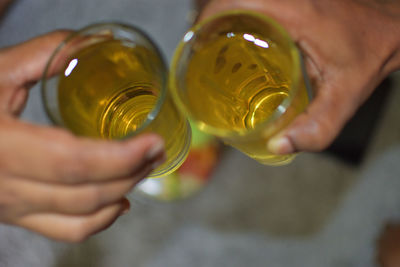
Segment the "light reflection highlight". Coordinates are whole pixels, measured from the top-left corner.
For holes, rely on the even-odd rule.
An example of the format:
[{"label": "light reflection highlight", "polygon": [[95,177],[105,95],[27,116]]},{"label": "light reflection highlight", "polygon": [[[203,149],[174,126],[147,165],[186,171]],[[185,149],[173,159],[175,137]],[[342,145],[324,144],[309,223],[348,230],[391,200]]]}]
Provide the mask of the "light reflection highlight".
[{"label": "light reflection highlight", "polygon": [[264,48],[269,48],[269,44],[266,41],[255,38],[253,35],[249,34],[248,35],[247,33],[243,35],[243,38],[248,41],[252,42],[256,45]]},{"label": "light reflection highlight", "polygon": [[250,34],[245,34],[243,35],[244,39],[246,39],[247,41],[254,42],[256,40],[254,36]]},{"label": "light reflection highlight", "polygon": [[78,62],[78,59],[75,59],[71,60],[71,61],[65,71],[65,76],[68,77],[76,66],[77,66]]},{"label": "light reflection highlight", "polygon": [[190,31],[186,33],[183,39],[184,42],[188,42],[189,41],[193,38],[194,34],[194,32],[192,31]]},{"label": "light reflection highlight", "polygon": [[278,107],[278,111],[283,114],[286,110],[286,108],[281,105],[279,106]]},{"label": "light reflection highlight", "polygon": [[154,179],[147,179],[143,181],[139,186],[141,190],[150,195],[159,195],[162,191],[162,185],[158,180]]},{"label": "light reflection highlight", "polygon": [[268,48],[269,46],[267,42],[259,39],[257,39],[254,41],[254,45],[255,44],[259,46],[264,48]]}]

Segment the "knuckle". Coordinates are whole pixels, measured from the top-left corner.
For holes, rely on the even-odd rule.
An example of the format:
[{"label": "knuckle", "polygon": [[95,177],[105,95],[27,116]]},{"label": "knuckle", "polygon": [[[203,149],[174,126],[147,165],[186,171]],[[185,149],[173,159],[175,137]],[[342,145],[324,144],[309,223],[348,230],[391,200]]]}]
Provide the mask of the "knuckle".
[{"label": "knuckle", "polygon": [[61,29],[50,32],[46,37],[49,38],[54,38],[54,40],[57,44],[67,37],[68,35],[72,33],[72,31],[68,30],[64,30]]},{"label": "knuckle", "polygon": [[82,196],[82,197],[79,203],[85,203],[86,209],[89,211],[95,211],[99,209],[102,205],[103,203],[103,199],[101,191],[98,186],[90,186]]},{"label": "knuckle", "polygon": [[87,166],[86,161],[81,152],[76,149],[72,149],[67,155],[67,156],[62,158],[60,164],[56,164],[63,167],[61,169],[61,174],[64,181],[68,182],[75,183],[86,181],[90,173],[90,171]]},{"label": "knuckle", "polygon": [[[14,213],[18,210],[18,195],[15,189],[9,186],[5,185],[5,183],[1,182],[0,183],[0,188],[2,189],[0,192],[0,218],[3,217],[7,217]],[[1,176],[0,179],[1,181]]]},{"label": "knuckle", "polygon": [[311,129],[311,134],[313,138],[313,150],[318,151],[320,151],[328,147],[332,142],[334,138],[336,132],[334,128],[332,123],[329,122],[329,120],[317,120],[319,121],[314,121],[313,126]]},{"label": "knuckle", "polygon": [[67,34],[71,33],[71,31],[69,30],[62,29],[58,29],[51,32],[54,36],[55,35],[62,37],[66,35]]},{"label": "knuckle", "polygon": [[9,214],[10,210],[14,210],[14,208],[11,208],[14,206],[15,202],[15,198],[7,194],[1,194],[0,197],[0,217],[6,216]]},{"label": "knuckle", "polygon": [[101,208],[103,204],[102,195],[99,189],[94,186],[89,186],[88,188],[80,189],[76,189],[80,192],[70,192],[63,196],[59,198],[55,197],[51,205],[54,210],[62,211],[72,213],[84,214],[88,214],[96,211]]}]

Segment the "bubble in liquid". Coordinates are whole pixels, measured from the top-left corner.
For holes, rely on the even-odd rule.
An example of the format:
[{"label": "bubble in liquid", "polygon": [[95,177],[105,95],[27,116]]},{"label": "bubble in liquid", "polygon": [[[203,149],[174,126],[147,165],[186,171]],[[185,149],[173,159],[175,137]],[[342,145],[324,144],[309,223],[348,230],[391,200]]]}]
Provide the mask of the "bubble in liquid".
[{"label": "bubble in liquid", "polygon": [[214,71],[214,74],[218,74],[224,67],[226,63],[226,61],[225,57],[217,57]]},{"label": "bubble in liquid", "polygon": [[232,73],[236,73],[242,66],[242,64],[241,63],[237,63],[233,66],[232,71]]}]

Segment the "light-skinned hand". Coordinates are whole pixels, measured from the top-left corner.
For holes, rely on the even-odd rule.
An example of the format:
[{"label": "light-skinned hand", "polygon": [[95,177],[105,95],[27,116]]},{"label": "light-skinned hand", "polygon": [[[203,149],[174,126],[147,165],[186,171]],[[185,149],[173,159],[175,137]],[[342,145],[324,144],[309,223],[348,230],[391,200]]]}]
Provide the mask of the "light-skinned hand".
[{"label": "light-skinned hand", "polygon": [[18,117],[27,99],[29,87],[40,79],[45,65],[50,55],[58,44],[66,38],[68,31],[58,31],[35,38],[22,44],[1,49],[0,54],[0,222],[26,228],[54,239],[73,242],[79,242],[108,227],[121,215],[129,209],[129,202],[124,196],[143,178],[164,160],[163,140],[159,136],[150,134],[140,136],[124,141],[112,141],[94,140],[75,136],[63,129],[36,125],[20,121]]}]

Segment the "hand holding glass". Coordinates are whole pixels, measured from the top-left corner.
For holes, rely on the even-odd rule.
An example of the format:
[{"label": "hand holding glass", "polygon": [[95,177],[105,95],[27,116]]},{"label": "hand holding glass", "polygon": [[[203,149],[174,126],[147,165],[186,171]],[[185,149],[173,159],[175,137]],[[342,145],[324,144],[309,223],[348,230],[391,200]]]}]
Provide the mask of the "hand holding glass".
[{"label": "hand holding glass", "polygon": [[85,28],[73,34],[58,47],[48,62],[42,81],[42,90],[44,103],[48,114],[55,124],[69,129],[75,134],[94,138],[115,139],[130,138],[140,133],[153,132],[158,134],[164,138],[167,158],[166,162],[152,172],[151,177],[157,177],[169,174],[178,168],[183,162],[187,155],[190,145],[191,132],[189,124],[182,114],[176,109],[167,89],[167,68],[159,51],[150,39],[141,31],[133,27],[119,24],[97,24]]},{"label": "hand holding glass", "polygon": [[304,79],[300,52],[285,30],[273,20],[260,14],[248,11],[239,10],[217,15],[197,25],[186,33],[175,54],[170,75],[170,85],[174,99],[181,110],[191,118],[201,130],[220,138],[226,143],[234,147],[263,164],[274,165],[281,165],[290,162],[295,155],[276,155],[268,151],[267,144],[268,140],[283,129],[299,114],[304,110],[308,103],[308,94]]}]

